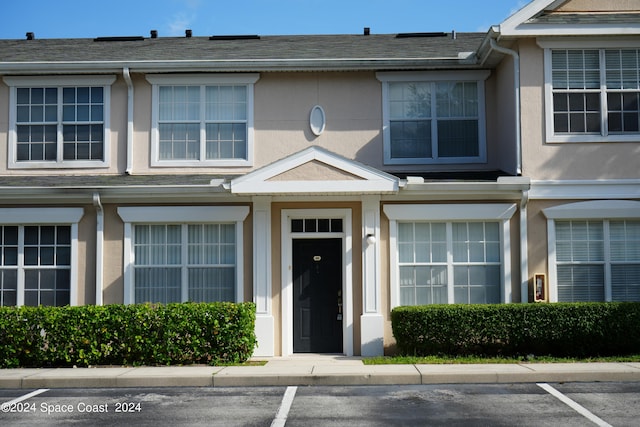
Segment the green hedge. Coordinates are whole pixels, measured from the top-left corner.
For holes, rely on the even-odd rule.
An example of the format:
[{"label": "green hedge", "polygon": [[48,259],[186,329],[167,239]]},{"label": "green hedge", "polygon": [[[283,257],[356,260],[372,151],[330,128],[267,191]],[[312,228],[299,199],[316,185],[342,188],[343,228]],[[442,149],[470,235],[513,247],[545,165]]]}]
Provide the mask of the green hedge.
[{"label": "green hedge", "polygon": [[29,367],[111,365],[135,365],[214,364],[243,362],[251,356],[256,344],[255,331],[255,305],[251,303],[185,303],[181,304],[153,305],[149,304],[66,307],[0,307],[0,368]]},{"label": "green hedge", "polygon": [[492,356],[547,355],[562,357],[580,357],[640,354],[640,303],[555,303],[549,304],[450,305],[437,305],[395,308],[391,315],[393,333],[396,339],[400,354],[421,356],[432,355],[488,355]]}]

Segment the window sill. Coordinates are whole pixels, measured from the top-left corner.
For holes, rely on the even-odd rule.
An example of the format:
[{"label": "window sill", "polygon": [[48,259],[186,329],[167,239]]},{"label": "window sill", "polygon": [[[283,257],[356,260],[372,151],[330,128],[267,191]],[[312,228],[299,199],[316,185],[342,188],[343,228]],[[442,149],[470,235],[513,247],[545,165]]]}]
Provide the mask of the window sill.
[{"label": "window sill", "polygon": [[101,161],[97,162],[85,161],[61,162],[33,161],[28,162],[9,162],[8,169],[18,170],[37,169],[96,169],[98,168],[102,169],[110,167],[110,163]]},{"label": "window sill", "polygon": [[204,161],[192,161],[188,160],[182,161],[169,160],[165,161],[154,161],[151,163],[151,167],[196,167],[194,168],[203,167],[249,167],[253,166],[252,160],[230,159],[228,160]]},{"label": "window sill", "polygon": [[606,136],[606,137],[598,135],[556,135],[547,137],[546,144],[562,144],[591,143],[617,143],[640,142],[640,133],[636,134],[612,135]]}]

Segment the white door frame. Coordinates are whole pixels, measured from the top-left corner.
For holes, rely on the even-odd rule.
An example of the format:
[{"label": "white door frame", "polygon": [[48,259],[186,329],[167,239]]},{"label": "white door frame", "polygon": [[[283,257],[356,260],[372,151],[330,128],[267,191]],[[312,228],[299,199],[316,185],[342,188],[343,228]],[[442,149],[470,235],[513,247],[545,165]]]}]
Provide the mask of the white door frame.
[{"label": "white door frame", "polygon": [[[281,257],[282,263],[281,267],[282,285],[281,294],[282,356],[293,355],[293,262],[292,245],[293,239],[341,238],[343,251],[342,258],[342,284],[343,306],[343,353],[347,356],[353,356],[353,306],[352,231],[352,209],[283,209],[281,215]],[[341,218],[343,222],[343,233],[328,233],[324,232],[310,233],[292,233],[290,225],[292,219],[304,219],[308,218]]]}]

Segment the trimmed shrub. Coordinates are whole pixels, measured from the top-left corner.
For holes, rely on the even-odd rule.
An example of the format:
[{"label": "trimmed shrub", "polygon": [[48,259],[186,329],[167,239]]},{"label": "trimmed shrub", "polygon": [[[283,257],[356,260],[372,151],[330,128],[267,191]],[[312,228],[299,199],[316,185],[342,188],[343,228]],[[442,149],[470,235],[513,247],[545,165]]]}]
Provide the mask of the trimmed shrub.
[{"label": "trimmed shrub", "polygon": [[256,344],[255,327],[255,305],[251,303],[183,303],[179,304],[155,305],[150,304],[65,307],[0,307],[0,368],[61,366],[124,365],[221,364],[244,362],[251,356]]},{"label": "trimmed shrub", "polygon": [[635,354],[640,354],[640,303],[554,303],[550,304],[446,305],[437,305],[406,307],[397,307],[391,312],[392,328],[400,354],[421,356],[432,355],[488,355],[520,356],[532,354],[565,357],[582,357]]}]

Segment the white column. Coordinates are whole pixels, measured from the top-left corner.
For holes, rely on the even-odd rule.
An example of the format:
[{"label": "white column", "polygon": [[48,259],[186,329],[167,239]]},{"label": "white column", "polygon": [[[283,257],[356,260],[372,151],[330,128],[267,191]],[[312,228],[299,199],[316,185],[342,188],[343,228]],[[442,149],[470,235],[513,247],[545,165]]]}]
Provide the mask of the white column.
[{"label": "white column", "polygon": [[362,276],[363,311],[361,318],[361,356],[374,356],[383,355],[384,351],[383,341],[384,329],[384,319],[381,312],[380,251],[380,196],[362,196],[362,263],[363,267]]},{"label": "white column", "polygon": [[255,196],[253,200],[253,300],[256,305],[256,322],[255,329],[258,345],[254,352],[254,356],[275,356],[274,342],[275,338],[275,330],[272,309],[271,256],[271,198],[267,196]]}]

